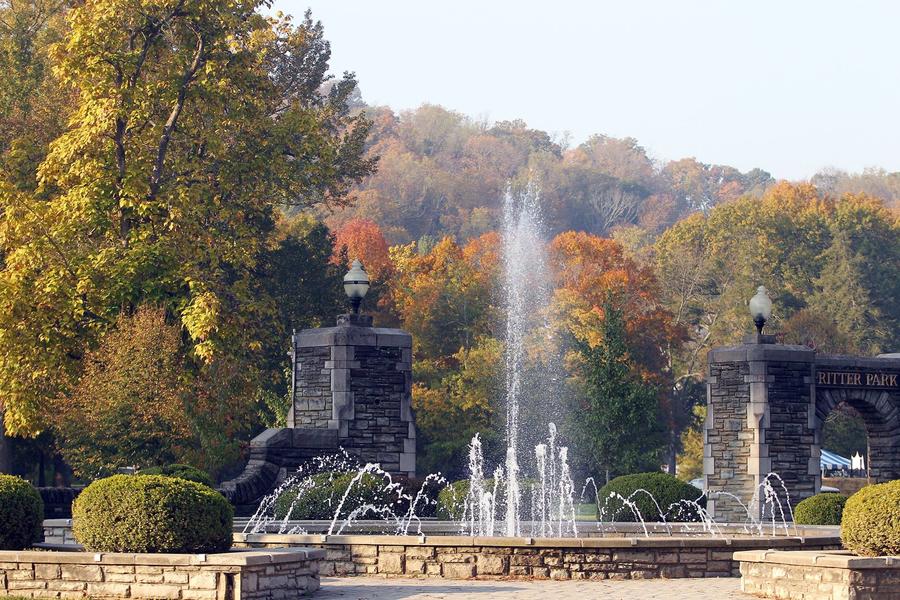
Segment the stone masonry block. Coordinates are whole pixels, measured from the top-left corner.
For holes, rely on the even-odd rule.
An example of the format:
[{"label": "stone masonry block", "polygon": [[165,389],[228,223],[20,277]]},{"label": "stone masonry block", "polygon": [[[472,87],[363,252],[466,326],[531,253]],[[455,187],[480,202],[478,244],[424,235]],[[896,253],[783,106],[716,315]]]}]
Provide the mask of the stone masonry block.
[{"label": "stone masonry block", "polygon": [[63,564],[61,567],[61,576],[63,580],[71,580],[89,582],[98,582],[103,581],[103,574],[100,565],[69,565]]},{"label": "stone masonry block", "polygon": [[404,452],[400,454],[399,463],[399,470],[402,472],[414,472],[416,467],[415,458],[415,454],[408,452]]},{"label": "stone masonry block", "polygon": [[405,567],[405,555],[402,553],[386,552],[379,554],[378,560],[378,567],[379,573],[390,574],[403,574]]},{"label": "stone masonry block", "polygon": [[442,563],[442,571],[443,577],[450,579],[469,579],[475,577],[476,573],[476,565],[472,563]]},{"label": "stone masonry block", "polygon": [[181,593],[181,585],[157,584],[153,584],[132,584],[130,587],[131,597],[135,598],[161,600],[179,600]]}]

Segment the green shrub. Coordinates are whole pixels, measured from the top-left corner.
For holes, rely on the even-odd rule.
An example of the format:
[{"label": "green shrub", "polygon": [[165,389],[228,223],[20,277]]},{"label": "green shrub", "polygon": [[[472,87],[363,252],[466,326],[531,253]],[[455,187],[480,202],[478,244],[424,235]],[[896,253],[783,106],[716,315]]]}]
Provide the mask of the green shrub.
[{"label": "green shrub", "polygon": [[805,499],[798,503],[794,511],[794,523],[804,525],[840,525],[842,514],[847,497],[838,493],[821,493]]},{"label": "green shrub", "polygon": [[868,556],[900,555],[900,479],[886,483],[866,486],[851,496],[845,504],[841,521],[841,538],[845,548],[859,555]]},{"label": "green shrub", "polygon": [[[639,520],[633,512],[620,498],[630,498],[645,521],[650,522],[669,521],[700,521],[699,511],[686,501],[699,502],[700,506],[705,508],[705,497],[701,500],[702,492],[693,486],[678,479],[675,476],[660,472],[651,472],[626,475],[615,478],[598,491],[598,520],[633,522]],[[656,503],[646,494],[636,490],[644,490],[652,494]]]},{"label": "green shrub", "polygon": [[[470,480],[464,479],[449,484],[440,491],[437,498],[436,517],[442,520],[458,520],[463,518],[464,507],[470,488]],[[532,496],[531,492],[532,486],[540,486],[539,480],[525,478],[520,481],[520,515],[523,520],[531,520]],[[498,507],[505,507],[505,482],[501,481],[497,489]],[[485,491],[493,491],[494,479],[485,479],[484,484]],[[503,518],[499,511],[498,518]]]},{"label": "green shrub", "polygon": [[441,490],[438,495],[437,505],[435,513],[437,518],[443,520],[457,520],[463,518],[463,506],[469,491],[469,480],[466,479],[450,483]]},{"label": "green shrub", "polygon": [[188,481],[192,481],[210,487],[214,487],[213,481],[208,473],[192,466],[183,464],[174,463],[169,465],[153,467],[141,470],[140,475],[161,475],[183,479]]},{"label": "green shrub", "polygon": [[[358,473],[322,472],[308,477],[294,483],[280,494],[275,503],[275,517],[282,520],[290,512],[290,520],[331,520],[349,487],[350,491],[340,510],[340,517],[345,517],[358,508],[367,505],[372,505],[377,507],[396,504],[397,494],[384,489],[386,482],[380,477],[366,473],[350,487]],[[374,515],[368,514],[361,517],[378,518]]]},{"label": "green shrub", "polygon": [[90,551],[109,552],[149,552],[194,553],[221,552],[230,548],[232,541],[233,508],[223,496],[207,486],[178,478],[155,475],[116,475],[95,481],[85,488],[73,504],[73,532],[77,541]]},{"label": "green shrub", "polygon": [[39,493],[30,483],[18,477],[10,475],[0,475],[0,549],[7,550],[21,550],[42,539],[43,503]]}]

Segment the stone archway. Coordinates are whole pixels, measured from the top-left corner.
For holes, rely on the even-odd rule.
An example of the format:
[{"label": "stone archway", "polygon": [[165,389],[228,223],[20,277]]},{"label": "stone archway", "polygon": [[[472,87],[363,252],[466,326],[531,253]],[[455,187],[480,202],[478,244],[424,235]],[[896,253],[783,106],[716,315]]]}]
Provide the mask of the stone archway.
[{"label": "stone archway", "polygon": [[816,414],[815,443],[817,448],[821,450],[822,428],[829,413],[841,403],[845,403],[857,411],[864,421],[868,437],[868,454],[866,462],[870,479],[879,482],[900,478],[900,401],[887,390],[875,389],[844,389],[819,387],[816,393]]},{"label": "stone archway", "polygon": [[861,413],[866,423],[869,440],[869,478],[876,483],[900,478],[900,357],[863,358],[842,356],[820,356],[807,347],[776,344],[772,336],[750,336],[743,345],[710,350],[709,358],[707,421],[704,430],[704,477],[711,513],[719,520],[740,521],[747,517],[747,507],[770,473],[777,473],[789,493],[791,506],[821,489],[820,461],[822,429],[826,415],[843,401]]}]

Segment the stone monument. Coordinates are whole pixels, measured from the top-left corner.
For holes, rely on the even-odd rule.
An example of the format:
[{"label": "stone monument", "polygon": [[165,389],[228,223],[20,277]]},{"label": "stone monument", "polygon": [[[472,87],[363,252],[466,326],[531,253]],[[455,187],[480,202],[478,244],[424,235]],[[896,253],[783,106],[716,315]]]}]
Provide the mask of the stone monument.
[{"label": "stone monument", "polygon": [[239,514],[252,512],[260,501],[299,466],[311,458],[344,450],[362,463],[379,463],[381,468],[395,476],[406,478],[415,476],[416,431],[411,406],[411,336],[403,330],[373,327],[372,316],[359,314],[359,304],[368,286],[368,279],[358,260],[345,278],[345,287],[353,305],[353,313],[338,315],[336,327],[309,329],[293,333],[290,354],[292,361],[291,404],[287,418],[287,427],[266,430],[251,441],[249,460],[241,476],[221,484],[220,489],[237,508]]}]

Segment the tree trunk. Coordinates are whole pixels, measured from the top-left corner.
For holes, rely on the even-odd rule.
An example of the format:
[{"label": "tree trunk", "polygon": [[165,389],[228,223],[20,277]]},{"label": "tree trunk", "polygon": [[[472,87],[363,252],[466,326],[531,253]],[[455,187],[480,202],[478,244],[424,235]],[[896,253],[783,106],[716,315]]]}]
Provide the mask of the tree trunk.
[{"label": "tree trunk", "polygon": [[38,487],[46,487],[45,458],[45,454],[42,448],[40,451],[39,469],[38,476]]},{"label": "tree trunk", "polygon": [[667,472],[671,475],[676,475],[677,457],[677,443],[678,437],[673,430],[670,434],[670,439],[667,450]]},{"label": "tree trunk", "polygon": [[3,424],[2,413],[0,413],[0,473],[8,474],[12,472],[12,447],[11,440],[5,435],[5,428]]}]

